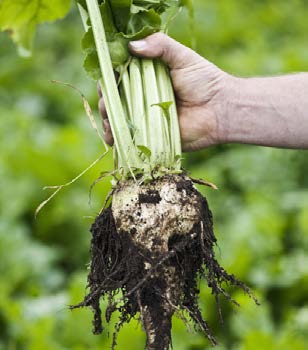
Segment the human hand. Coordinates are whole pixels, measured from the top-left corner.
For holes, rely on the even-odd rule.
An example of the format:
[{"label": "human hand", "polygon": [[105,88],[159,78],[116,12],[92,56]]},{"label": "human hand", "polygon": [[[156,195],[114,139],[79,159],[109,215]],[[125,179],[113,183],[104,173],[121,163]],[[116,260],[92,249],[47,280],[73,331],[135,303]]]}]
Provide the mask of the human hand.
[{"label": "human hand", "polygon": [[[156,33],[142,40],[134,41],[129,44],[129,48],[132,54],[140,57],[151,58],[161,58],[169,67],[175,93],[182,143],[182,147],[184,151],[194,151],[214,144],[218,144],[224,142],[224,119],[226,114],[227,104],[227,87],[232,83],[232,77],[190,49],[162,33]],[[105,141],[111,145],[113,142],[112,135],[109,123],[107,117],[105,106],[100,89],[99,109],[103,119],[103,124],[105,132]]]}]

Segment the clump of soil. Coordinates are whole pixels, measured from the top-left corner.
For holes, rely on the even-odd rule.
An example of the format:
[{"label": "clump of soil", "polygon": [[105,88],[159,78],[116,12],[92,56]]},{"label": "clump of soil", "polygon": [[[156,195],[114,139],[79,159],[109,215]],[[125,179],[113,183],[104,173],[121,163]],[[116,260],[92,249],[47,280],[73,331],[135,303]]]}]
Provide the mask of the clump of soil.
[{"label": "clump of soil", "polygon": [[[92,237],[91,246],[91,268],[88,277],[89,293],[81,303],[73,307],[91,306],[94,312],[93,331],[97,335],[103,331],[101,311],[99,303],[101,297],[108,299],[108,305],[105,311],[105,319],[109,323],[112,313],[117,310],[121,313],[115,330],[112,348],[116,346],[116,335],[121,326],[138,314],[147,336],[146,349],[151,350],[168,350],[171,343],[171,320],[174,313],[187,312],[195,323],[205,334],[214,346],[216,341],[201,313],[198,304],[198,279],[205,278],[215,297],[220,314],[219,297],[220,293],[228,299],[235,302],[223,287],[224,283],[238,286],[251,295],[248,287],[223,269],[216,260],[214,250],[216,239],[214,235],[212,215],[205,198],[195,189],[191,180],[184,175],[166,175],[147,184],[139,185],[132,181],[118,184],[114,192],[112,205],[101,213],[96,219],[91,228]],[[117,296],[121,290],[123,297]]]}]

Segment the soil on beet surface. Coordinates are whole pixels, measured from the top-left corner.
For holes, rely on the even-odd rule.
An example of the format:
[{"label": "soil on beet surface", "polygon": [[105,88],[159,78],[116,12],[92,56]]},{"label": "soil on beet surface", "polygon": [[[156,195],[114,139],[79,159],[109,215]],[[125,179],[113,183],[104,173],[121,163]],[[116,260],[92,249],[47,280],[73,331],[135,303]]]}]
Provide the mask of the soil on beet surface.
[{"label": "soil on beet surface", "polygon": [[[116,335],[123,323],[128,322],[135,316],[139,316],[147,336],[147,350],[168,350],[171,343],[171,322],[172,316],[175,312],[184,319],[183,310],[192,319],[199,329],[203,331],[214,346],[216,341],[201,313],[198,303],[198,279],[205,278],[215,297],[220,315],[219,295],[223,294],[226,298],[236,303],[225,290],[223,284],[236,285],[251,295],[249,288],[223,269],[215,258],[214,247],[216,240],[213,231],[213,224],[212,215],[206,200],[194,187],[189,178],[183,176],[178,178],[176,182],[176,191],[180,192],[184,191],[189,195],[198,196],[200,219],[187,234],[173,234],[168,240],[168,252],[159,253],[159,249],[149,251],[142,245],[138,244],[134,238],[137,229],[133,228],[128,232],[122,231],[118,232],[111,208],[105,209],[96,219],[91,228],[92,237],[91,244],[91,266],[88,278],[89,293],[81,303],[71,308],[90,306],[94,310],[93,331],[97,335],[103,331],[100,303],[102,296],[108,300],[108,305],[105,311],[105,319],[109,323],[112,313],[117,310],[121,313],[115,330],[112,348],[116,346]],[[149,189],[138,196],[139,204],[145,203],[156,204],[160,202],[161,198],[159,191]],[[160,238],[156,237],[154,243],[159,247],[161,243]],[[119,297],[118,291],[122,291],[122,297]]]}]

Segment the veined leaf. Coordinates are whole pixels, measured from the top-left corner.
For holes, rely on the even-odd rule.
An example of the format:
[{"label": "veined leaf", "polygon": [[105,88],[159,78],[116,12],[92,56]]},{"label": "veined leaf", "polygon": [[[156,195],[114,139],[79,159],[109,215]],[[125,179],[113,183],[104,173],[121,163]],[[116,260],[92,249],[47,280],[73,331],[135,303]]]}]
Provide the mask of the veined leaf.
[{"label": "veined leaf", "polygon": [[[181,1],[177,0],[102,0],[98,1],[103,22],[107,41],[113,66],[115,68],[126,63],[130,55],[128,48],[129,41],[141,39],[162,29],[162,25],[161,14],[170,7],[178,7]],[[82,47],[87,55],[94,55],[95,46],[93,34],[90,28],[82,40]],[[89,65],[85,64],[85,67],[90,76],[97,76],[96,72],[100,67],[91,64],[94,63],[94,57],[85,59],[91,62]],[[85,0],[77,0],[77,2],[87,10]]]},{"label": "veined leaf", "polygon": [[131,36],[131,39],[135,39],[134,36],[138,33],[139,33],[146,27],[151,28],[152,33],[159,30],[161,26],[161,17],[155,10],[151,9],[150,10],[140,11],[138,13],[132,14],[128,23],[127,24],[127,32],[126,34]]},{"label": "veined leaf", "polygon": [[[159,30],[161,25],[161,20],[159,15],[153,10],[142,9],[136,13],[131,13],[132,5],[132,0],[122,0],[110,1],[107,0],[99,6],[104,25],[105,33],[111,59],[114,68],[124,64],[129,58],[130,54],[128,48],[128,44],[130,40],[137,40],[145,37]],[[97,79],[98,77],[99,65],[97,57],[95,53],[96,49],[93,33],[91,27],[90,27],[82,39],[82,48],[86,54],[84,67],[87,72],[92,78]],[[120,26],[124,28],[123,20],[125,19],[125,32],[119,31],[116,25],[119,25],[118,17],[122,18]],[[124,13],[130,13],[125,18]]]},{"label": "veined leaf", "polygon": [[34,37],[35,30],[38,24],[48,21],[53,21],[64,17],[69,10],[71,2],[70,0],[26,0],[28,1],[20,0],[0,0],[0,30],[7,30],[16,44],[21,55],[25,56],[29,56],[31,53],[33,37]]},{"label": "veined leaf", "polygon": [[[128,39],[124,38],[120,33],[106,33],[109,51],[111,58],[112,63],[114,68],[125,63],[128,59],[129,55],[127,47],[128,43]],[[96,51],[92,28],[90,27],[87,32],[83,36],[81,45],[83,50],[86,54],[85,62],[84,67],[87,72],[90,76],[96,80],[100,77],[97,73],[100,69]]]},{"label": "veined leaf", "polygon": [[127,30],[127,24],[129,21],[131,14],[131,6],[133,2],[132,0],[111,0],[113,1],[109,1],[113,15],[115,25],[119,32],[121,32],[125,33]]}]

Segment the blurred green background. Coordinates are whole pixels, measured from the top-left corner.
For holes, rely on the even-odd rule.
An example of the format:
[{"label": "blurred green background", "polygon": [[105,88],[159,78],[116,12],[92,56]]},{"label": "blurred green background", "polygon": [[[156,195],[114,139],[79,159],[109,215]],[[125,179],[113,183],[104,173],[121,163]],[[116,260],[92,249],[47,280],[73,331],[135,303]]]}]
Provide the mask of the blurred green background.
[{"label": "blurred green background", "polygon": [[[76,10],[74,6],[67,18],[54,24],[41,25],[36,37],[34,56],[28,60],[18,57],[14,46],[6,33],[0,33],[0,295],[0,349],[58,350],[109,349],[112,326],[107,326],[102,336],[91,335],[91,310],[68,311],[67,305],[79,302],[85,294],[90,235],[88,230],[92,220],[99,210],[110,187],[108,178],[95,187],[89,206],[89,187],[102,171],[112,170],[112,158],[105,158],[77,182],[54,198],[34,220],[35,207],[51,192],[42,191],[43,186],[68,182],[102,154],[102,147],[84,112],[81,99],[75,91],[63,86],[50,83],[50,78],[72,83],[86,95],[98,119],[96,86],[83,72],[80,39],[83,30]],[[217,349],[248,350],[308,350],[308,151],[283,150],[241,145],[223,145],[185,156],[185,166],[194,177],[202,177],[217,184],[221,190],[201,189],[208,199],[214,215],[218,241],[217,256],[223,266],[251,286],[261,302],[259,308],[239,290],[230,290],[242,308],[223,302],[224,326],[219,325],[214,299],[205,284],[201,281],[201,299],[203,314],[216,334],[220,344]],[[269,75],[308,70],[308,2],[303,0],[276,0],[268,1],[242,0],[214,1],[196,0],[196,38],[198,52],[228,72],[242,76]],[[187,331],[181,321],[173,319],[173,345],[175,350],[198,350],[211,348],[207,340],[195,330]],[[144,338],[140,325],[135,321],[121,329],[118,341],[118,349],[144,349]],[[192,34],[187,12],[183,12],[172,27],[171,34],[185,44],[190,45]]]}]

